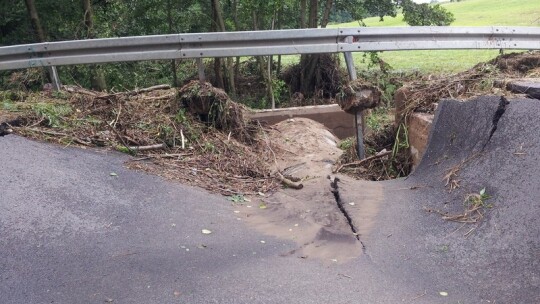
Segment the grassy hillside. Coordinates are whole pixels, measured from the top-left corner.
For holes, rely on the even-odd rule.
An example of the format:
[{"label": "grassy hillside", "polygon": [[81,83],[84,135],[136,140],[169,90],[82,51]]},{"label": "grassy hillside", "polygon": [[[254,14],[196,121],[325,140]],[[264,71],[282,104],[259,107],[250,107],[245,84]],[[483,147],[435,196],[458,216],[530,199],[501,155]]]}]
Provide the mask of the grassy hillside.
[{"label": "grassy hillside", "polygon": [[[456,20],[451,24],[454,26],[478,26],[501,25],[530,26],[540,26],[540,1],[536,0],[465,0],[458,2],[450,2],[440,4],[455,15]],[[407,26],[402,20],[403,16],[400,14],[394,18],[386,17],[382,23],[378,17],[369,18],[364,20],[367,26]],[[357,27],[359,22],[349,22],[351,23],[334,24],[330,27]]]},{"label": "grassy hillside", "polygon": [[[440,4],[454,14],[456,21],[451,25],[456,26],[487,26],[491,25],[540,26],[540,0],[464,0],[460,2],[449,2]],[[489,60],[498,54],[497,50],[446,50],[444,51],[414,51],[384,52],[381,57],[396,69],[405,70],[418,70],[430,73],[438,73],[455,72],[467,69],[479,62]],[[384,18],[384,22],[380,22],[378,17],[365,19],[365,23],[369,26],[408,26],[402,21],[403,17],[400,13],[396,18]],[[359,26],[358,22],[349,22],[351,23],[334,24],[328,27],[355,27]],[[362,66],[362,53],[353,54],[357,65]]]}]

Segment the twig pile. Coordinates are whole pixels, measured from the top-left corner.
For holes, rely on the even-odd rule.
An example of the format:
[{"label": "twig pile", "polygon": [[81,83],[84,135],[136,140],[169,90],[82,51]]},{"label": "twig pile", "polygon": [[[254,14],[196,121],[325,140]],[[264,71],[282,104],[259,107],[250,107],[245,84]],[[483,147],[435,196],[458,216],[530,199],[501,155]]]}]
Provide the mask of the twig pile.
[{"label": "twig pile", "polygon": [[335,167],[333,172],[341,172],[352,176],[358,178],[375,181],[387,180],[409,175],[412,163],[407,149],[403,148],[395,147],[396,135],[396,131],[393,125],[387,125],[382,129],[374,132],[365,138],[366,158],[359,160],[357,156],[356,145],[355,139],[343,153]]},{"label": "twig pile", "polygon": [[433,112],[433,104],[444,98],[461,99],[468,99],[479,95],[509,93],[503,91],[508,79],[524,77],[533,77],[540,74],[540,52],[536,51],[523,53],[515,53],[502,55],[488,62],[478,64],[471,69],[460,73],[434,78],[430,76],[424,77],[418,81],[414,81],[406,86],[408,90],[406,106],[406,114],[413,111],[424,112]]},{"label": "twig pile", "polygon": [[[105,94],[72,87],[53,96],[48,92],[30,94],[21,101],[17,101],[12,104],[24,122],[18,127],[14,128],[15,132],[26,136],[60,143],[66,145],[79,145],[91,147],[106,147],[133,155],[134,159],[128,162],[128,167],[144,170],[169,178],[181,180],[189,184],[227,195],[266,192],[276,189],[280,183],[271,175],[268,165],[269,155],[259,135],[263,130],[260,126],[251,124],[243,119],[244,108],[230,100],[225,93],[222,103],[211,105],[210,114],[205,117],[200,117],[200,113],[193,113],[188,105],[189,101],[188,96],[163,86],[156,86],[151,88],[115,94]],[[217,91],[204,83],[198,92],[193,92],[192,98],[205,94],[202,98],[207,98]]]}]

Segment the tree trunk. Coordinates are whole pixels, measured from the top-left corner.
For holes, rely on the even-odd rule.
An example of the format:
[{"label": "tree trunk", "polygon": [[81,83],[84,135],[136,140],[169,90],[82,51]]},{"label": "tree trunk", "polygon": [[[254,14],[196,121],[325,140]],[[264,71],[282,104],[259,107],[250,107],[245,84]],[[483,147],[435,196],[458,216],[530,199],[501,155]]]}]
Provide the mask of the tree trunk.
[{"label": "tree trunk", "polygon": [[329,22],[329,16],[332,8],[333,2],[333,0],[326,0],[325,7],[323,14],[323,16],[321,22],[321,28],[326,28]]},{"label": "tree trunk", "polygon": [[[238,9],[237,0],[233,0],[232,2],[233,16],[233,20],[235,28],[233,29],[236,31],[240,31],[240,25],[238,17]],[[240,71],[239,72],[241,59],[238,55],[238,57],[236,57],[234,67],[234,76],[239,75]]]},{"label": "tree trunk", "polygon": [[45,34],[42,26],[40,20],[35,4],[34,0],[25,0],[25,2],[31,23],[33,28],[35,32],[36,37],[38,40],[38,42],[45,42],[46,40]]},{"label": "tree trunk", "polygon": [[[272,70],[273,56],[268,56],[268,80],[267,85],[271,102],[271,108],[275,110],[275,98],[273,89],[272,78]],[[274,17],[273,15],[271,26],[271,30],[274,30],[275,24],[276,12],[274,12]]]},{"label": "tree trunk", "polygon": [[317,28],[318,24],[318,0],[310,0],[309,14],[309,18],[308,23],[309,28]]},{"label": "tree trunk", "polygon": [[[315,54],[313,55],[305,55],[301,56],[300,64],[301,66],[301,74],[300,85],[301,93],[305,96],[314,96],[316,92],[314,92],[317,87],[318,78],[320,79],[316,73],[316,69],[319,62],[320,55]],[[311,28],[316,28],[318,24],[318,0],[310,0],[308,26]]]},{"label": "tree trunk", "polygon": [[[35,4],[34,0],[25,0],[27,10],[35,36],[38,42],[45,42],[46,38],[44,30],[41,24],[40,20]],[[41,72],[43,79],[48,79],[49,82],[54,83],[54,81],[51,69],[49,69],[49,72],[42,68]]]},{"label": "tree trunk", "polygon": [[[314,54],[312,55],[304,55],[300,57],[300,64],[301,68],[300,73],[300,91],[304,96],[309,97],[324,95],[328,96],[334,94],[333,89],[329,89],[335,81],[335,73],[331,66],[327,66],[333,61],[321,60],[322,56],[328,56],[323,54]],[[319,1],[315,0],[309,0],[309,15],[308,26],[315,29],[318,25],[318,21]],[[330,12],[332,8],[333,2],[332,0],[325,0],[325,4],[324,8],[323,17],[321,21],[321,27],[326,27],[330,16]]]},{"label": "tree trunk", "polygon": [[[106,83],[104,75],[99,66],[95,65],[90,65],[90,80],[92,89],[100,91],[106,91]],[[93,24],[93,14],[90,0],[83,0],[84,19],[84,23],[86,27],[86,35],[88,39],[94,39]]]},{"label": "tree trunk", "polygon": [[[282,28],[282,22],[283,16],[284,4],[285,3],[281,2],[281,5],[278,11],[277,16],[277,21],[276,28],[279,30],[283,29]],[[281,63],[282,59],[281,55],[278,55],[277,63],[276,74],[279,75],[281,74]]]},{"label": "tree trunk", "polygon": [[[224,69],[227,82],[227,92],[232,95],[236,95],[235,81],[234,72],[234,65],[233,60],[230,56],[225,59]],[[214,19],[217,26],[217,30],[223,32],[227,31],[226,30],[223,16],[223,12],[219,0],[212,0],[212,5],[214,12]]]},{"label": "tree trunk", "polygon": [[219,88],[223,88],[223,90],[225,86],[224,83],[224,79],[222,74],[221,59],[222,58],[214,58],[214,69],[216,85]]},{"label": "tree trunk", "polygon": [[300,28],[306,28],[307,26],[306,18],[306,14],[307,0],[300,0]]},{"label": "tree trunk", "polygon": [[[214,58],[214,62],[213,66],[215,79],[215,86],[220,88],[224,88],[224,82],[222,73],[221,68],[221,59],[219,58]],[[211,20],[210,31],[220,31],[219,26],[216,21],[217,20],[216,13],[215,4],[216,0],[212,0],[210,1],[211,5],[211,10],[212,16]]]},{"label": "tree trunk", "polygon": [[[172,11],[172,5],[171,0],[167,0],[167,14],[169,33],[173,34],[172,33],[174,32],[173,28]],[[171,71],[173,79],[173,86],[178,88],[179,84],[177,74],[177,68],[176,59],[172,59],[170,63],[171,63]]]},{"label": "tree trunk", "polygon": [[[273,95],[272,82],[271,75],[268,74],[265,65],[264,57],[262,56],[256,56],[257,64],[258,62],[259,71],[263,77],[264,82],[265,82],[267,93],[268,98],[272,103],[273,97],[274,99]],[[256,11],[252,11],[253,26],[253,30],[255,30],[255,31],[259,29],[258,24],[258,20]]]}]

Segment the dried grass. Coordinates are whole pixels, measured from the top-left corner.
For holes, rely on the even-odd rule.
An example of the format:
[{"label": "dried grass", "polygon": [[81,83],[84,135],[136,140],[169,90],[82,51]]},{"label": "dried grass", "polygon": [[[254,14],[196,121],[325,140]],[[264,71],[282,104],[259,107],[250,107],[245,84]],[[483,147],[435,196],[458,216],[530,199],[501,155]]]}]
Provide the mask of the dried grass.
[{"label": "dried grass", "polygon": [[[268,165],[270,157],[266,145],[261,138],[262,127],[250,123],[244,119],[244,107],[233,102],[223,92],[205,84],[190,97],[203,99],[212,98],[218,103],[211,104],[211,120],[203,119],[188,106],[189,98],[185,95],[179,95],[175,89],[157,90],[140,94],[120,94],[106,95],[81,89],[71,88],[71,92],[61,92],[60,98],[53,98],[46,92],[32,93],[23,101],[15,102],[18,113],[26,123],[15,129],[16,133],[29,137],[69,145],[93,147],[106,147],[134,155],[134,159],[126,163],[129,168],[139,169],[227,195],[274,191],[280,183],[272,176]],[[61,107],[70,109],[69,113],[55,117],[48,117],[35,111],[37,104],[47,105],[44,112],[54,116],[54,109]],[[133,147],[156,146],[161,148],[136,153]],[[55,127],[51,126],[51,119],[55,120]]]},{"label": "dried grass", "polygon": [[469,70],[452,75],[438,76],[439,77],[427,76],[423,77],[419,80],[413,81],[406,86],[409,92],[407,96],[405,113],[410,113],[414,111],[431,113],[434,109],[433,104],[444,98],[461,99],[468,99],[476,96],[490,94],[499,94],[511,95],[511,93],[504,90],[507,81],[517,78],[526,77],[532,77],[539,74],[538,69],[540,66],[540,52],[536,51],[530,52],[505,54],[485,63],[481,63]]}]

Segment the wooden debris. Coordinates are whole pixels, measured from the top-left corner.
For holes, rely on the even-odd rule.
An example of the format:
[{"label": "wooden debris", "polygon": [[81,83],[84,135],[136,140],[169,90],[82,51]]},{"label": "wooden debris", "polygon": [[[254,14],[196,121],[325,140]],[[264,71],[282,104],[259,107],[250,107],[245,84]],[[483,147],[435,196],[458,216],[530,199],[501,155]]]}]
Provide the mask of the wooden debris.
[{"label": "wooden debris", "polygon": [[357,80],[348,84],[342,88],[343,94],[342,98],[337,98],[338,103],[342,109],[344,111],[350,114],[355,114],[360,111],[371,108],[377,107],[380,102],[382,94],[380,90],[376,87],[370,84],[362,82],[361,80]]},{"label": "wooden debris", "polygon": [[281,173],[277,172],[275,176],[279,181],[288,187],[298,190],[302,189],[303,188],[303,184],[301,183],[297,183],[290,180],[283,176]]},{"label": "wooden debris", "polygon": [[171,88],[170,85],[163,84],[161,85],[152,86],[150,87],[141,89],[137,89],[130,91],[104,95],[98,96],[95,98],[102,99],[107,99],[112,97],[123,96],[131,96],[149,92],[157,90],[166,90]]},{"label": "wooden debris", "polygon": [[391,151],[385,151],[387,152],[380,153],[363,159],[359,161],[344,164],[338,167],[334,172],[334,173],[338,173],[339,171],[345,167],[358,166],[375,159],[381,158],[385,156],[389,155],[393,152]]},{"label": "wooden debris", "polygon": [[155,145],[139,146],[129,146],[129,149],[136,152],[141,151],[145,151],[161,149],[167,148],[165,144],[153,144]]}]

